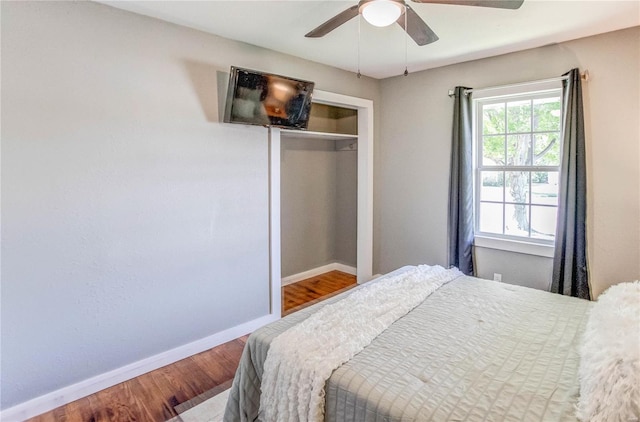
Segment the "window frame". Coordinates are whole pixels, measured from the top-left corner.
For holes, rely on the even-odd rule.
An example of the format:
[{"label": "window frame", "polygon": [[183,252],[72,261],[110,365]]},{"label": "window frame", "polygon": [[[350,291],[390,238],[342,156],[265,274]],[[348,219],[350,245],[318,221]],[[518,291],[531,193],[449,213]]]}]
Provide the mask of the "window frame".
[{"label": "window frame", "polygon": [[[510,166],[506,165],[490,166],[483,164],[482,147],[483,124],[482,119],[479,115],[481,106],[498,103],[505,103],[519,98],[532,100],[556,95],[560,97],[562,118],[564,106],[561,81],[545,81],[518,86],[511,86],[502,88],[481,90],[474,90],[472,100],[473,166],[474,187],[473,191],[474,209],[474,245],[482,247],[548,257],[553,257],[555,239],[540,239],[536,238],[528,237],[499,233],[484,232],[480,231],[480,208],[481,202],[489,202],[480,200],[481,179],[481,171],[527,171],[530,175],[536,172],[552,171],[560,174],[562,147],[561,143],[559,162],[557,166],[537,165],[532,164],[527,166]],[[494,202],[503,205],[503,232],[506,206],[505,190],[503,186],[503,193],[502,202]],[[527,205],[529,216],[532,205],[530,195]],[[559,205],[534,204],[558,209]],[[560,124],[560,143],[563,138],[562,122]],[[529,196],[531,192],[532,178],[529,176]],[[536,134],[531,126],[530,134]],[[505,141],[505,157],[508,145]],[[505,137],[510,133],[506,132]]]}]

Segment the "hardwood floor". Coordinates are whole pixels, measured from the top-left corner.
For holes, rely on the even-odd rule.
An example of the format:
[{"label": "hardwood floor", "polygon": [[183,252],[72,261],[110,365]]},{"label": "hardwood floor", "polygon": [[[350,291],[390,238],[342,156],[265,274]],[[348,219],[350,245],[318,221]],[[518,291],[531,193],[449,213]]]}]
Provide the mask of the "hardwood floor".
[{"label": "hardwood floor", "polygon": [[[177,415],[174,407],[227,382],[233,378],[239,362],[240,357],[248,336],[244,336],[209,350],[148,373],[60,407],[29,420],[29,422],[104,422],[108,421],[119,422],[137,421],[142,422],[163,422]],[[356,277],[336,270],[328,273],[292,284],[282,288],[283,315],[289,314],[318,301],[325,299],[355,286]]]},{"label": "hardwood floor", "polygon": [[355,276],[339,271],[332,271],[316,277],[309,278],[296,283],[285,286],[282,289],[283,304],[282,315],[284,316],[324,299],[326,299],[356,286],[356,280]]}]

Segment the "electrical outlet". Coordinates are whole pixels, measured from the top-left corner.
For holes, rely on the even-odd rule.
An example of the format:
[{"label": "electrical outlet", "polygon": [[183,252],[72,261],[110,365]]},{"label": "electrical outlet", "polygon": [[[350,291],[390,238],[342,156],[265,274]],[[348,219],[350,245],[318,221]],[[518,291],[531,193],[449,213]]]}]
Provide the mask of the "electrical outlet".
[{"label": "electrical outlet", "polygon": [[493,278],[493,280],[500,282],[502,281],[502,274],[498,273],[494,273]]}]

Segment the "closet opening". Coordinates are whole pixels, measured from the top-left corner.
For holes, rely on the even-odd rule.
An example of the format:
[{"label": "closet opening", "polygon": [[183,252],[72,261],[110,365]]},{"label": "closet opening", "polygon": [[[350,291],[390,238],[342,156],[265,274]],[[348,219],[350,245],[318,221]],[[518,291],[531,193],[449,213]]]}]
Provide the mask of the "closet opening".
[{"label": "closet opening", "polygon": [[355,273],[359,284],[373,279],[373,101],[314,89],[314,100],[308,130],[304,131],[273,128],[269,131],[269,239],[270,291],[271,315],[281,317],[283,287],[334,270],[353,278]]},{"label": "closet opening", "polygon": [[336,275],[349,274],[355,277],[357,273],[358,137],[358,110],[338,106],[314,103],[311,109],[308,132],[282,132],[280,166],[281,262],[282,286],[337,271]]}]

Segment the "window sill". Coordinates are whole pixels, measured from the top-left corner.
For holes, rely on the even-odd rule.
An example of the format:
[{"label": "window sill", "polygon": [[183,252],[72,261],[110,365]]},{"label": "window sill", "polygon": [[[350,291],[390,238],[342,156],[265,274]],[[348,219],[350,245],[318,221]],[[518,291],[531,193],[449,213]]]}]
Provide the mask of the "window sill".
[{"label": "window sill", "polygon": [[554,246],[552,245],[533,243],[508,239],[480,236],[476,235],[474,239],[474,246],[483,248],[487,248],[519,253],[538,256],[550,258],[553,258],[554,254]]}]

